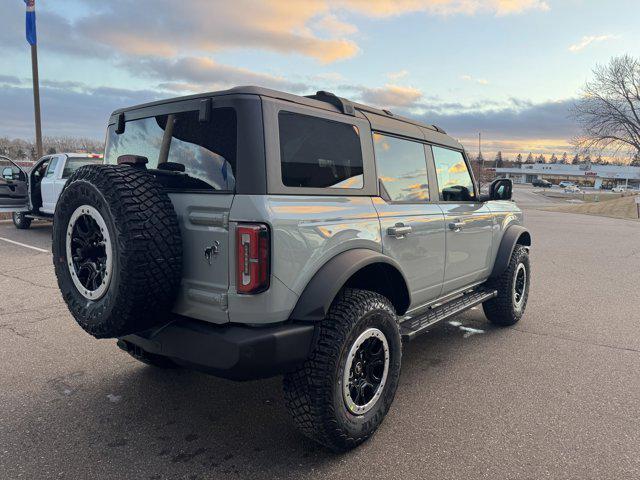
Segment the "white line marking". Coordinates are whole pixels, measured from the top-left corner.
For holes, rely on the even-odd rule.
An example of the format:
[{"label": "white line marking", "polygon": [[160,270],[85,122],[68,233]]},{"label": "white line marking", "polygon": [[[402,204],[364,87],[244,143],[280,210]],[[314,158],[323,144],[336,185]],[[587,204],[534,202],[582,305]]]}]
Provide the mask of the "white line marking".
[{"label": "white line marking", "polygon": [[51,253],[49,250],[43,249],[29,245],[12,240],[7,238],[1,237],[0,236],[0,240],[13,244],[41,252],[44,253]]}]

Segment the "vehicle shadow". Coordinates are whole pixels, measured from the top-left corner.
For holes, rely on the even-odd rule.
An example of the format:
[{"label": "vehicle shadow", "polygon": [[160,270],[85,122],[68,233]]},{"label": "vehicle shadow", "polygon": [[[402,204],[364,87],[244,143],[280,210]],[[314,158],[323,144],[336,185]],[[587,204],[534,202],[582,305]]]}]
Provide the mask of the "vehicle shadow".
[{"label": "vehicle shadow", "polygon": [[[58,380],[55,399],[32,409],[25,418],[22,440],[37,446],[36,438],[48,438],[56,444],[45,446],[58,455],[46,458],[47,465],[56,468],[70,478],[81,478],[98,469],[105,472],[104,478],[122,478],[126,474],[133,478],[298,478],[330,467],[342,456],[334,454],[301,436],[295,429],[285,409],[280,378],[239,383],[184,370],[163,370],[143,365],[121,353],[115,365],[100,373],[77,372],[77,376]],[[483,342],[482,337],[493,333],[481,313],[473,313],[436,327],[432,331],[405,346],[402,379],[395,402],[414,404],[417,409],[422,402],[404,401],[416,393],[405,387],[415,383],[427,383],[447,355],[447,362],[454,362],[465,355],[463,341]],[[361,447],[355,455],[373,454],[392,432],[384,432],[394,417],[413,413],[393,407],[390,417],[376,437]],[[31,454],[32,461],[38,463],[42,445]],[[70,457],[77,451],[83,455],[82,462],[73,461]],[[460,322],[477,332],[464,331],[454,322]],[[40,422],[42,418],[55,418],[51,425]]]}]

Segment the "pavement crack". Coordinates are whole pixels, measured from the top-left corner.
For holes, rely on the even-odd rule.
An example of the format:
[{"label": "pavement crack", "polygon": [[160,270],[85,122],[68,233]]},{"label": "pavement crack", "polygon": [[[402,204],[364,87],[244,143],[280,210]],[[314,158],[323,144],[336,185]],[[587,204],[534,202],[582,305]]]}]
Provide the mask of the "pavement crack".
[{"label": "pavement crack", "polygon": [[10,275],[7,273],[0,272],[0,277],[4,277],[10,279],[21,281],[28,284],[36,287],[49,289],[53,290],[57,290],[59,288],[46,285],[42,285],[20,277],[12,275]]},{"label": "pavement crack", "polygon": [[591,346],[601,347],[615,350],[632,352],[636,353],[640,353],[640,350],[632,348],[626,347],[621,347],[613,345],[587,341],[583,340],[555,334],[547,333],[534,332],[529,330],[525,330],[518,328],[512,328],[512,330],[533,335],[553,338]]}]

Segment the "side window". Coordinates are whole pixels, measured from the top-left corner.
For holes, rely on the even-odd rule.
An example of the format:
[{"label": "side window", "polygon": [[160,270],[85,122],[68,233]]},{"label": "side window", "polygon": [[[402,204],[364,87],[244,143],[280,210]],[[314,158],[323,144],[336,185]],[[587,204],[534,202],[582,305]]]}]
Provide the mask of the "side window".
[{"label": "side window", "polygon": [[95,164],[101,164],[103,160],[99,160],[83,157],[73,157],[67,159],[62,174],[62,179],[67,179],[77,170],[82,166],[86,165]]},{"label": "side window", "polygon": [[54,176],[55,170],[59,160],[59,157],[53,157],[48,166],[47,173],[46,171],[45,178],[50,178]]},{"label": "side window", "polygon": [[463,156],[461,152],[456,151],[440,147],[434,146],[432,148],[437,176],[439,189],[440,199],[444,201],[471,201],[475,200],[474,188],[472,178]]},{"label": "side window", "polygon": [[291,187],[324,188],[346,188],[359,189],[363,188],[363,163],[359,131],[355,125],[328,120],[316,117],[287,112],[279,112],[279,127],[282,181],[283,185]]},{"label": "side window", "polygon": [[391,201],[398,202],[410,202],[415,203],[429,200],[429,189],[424,145],[420,143],[374,133],[373,135],[375,156],[379,180]]},{"label": "side window", "polygon": [[119,156],[128,154],[144,156],[149,160],[147,168],[166,171],[168,187],[178,189],[203,189],[223,191],[235,191],[235,183],[237,144],[237,122],[236,113],[233,108],[212,108],[210,122],[202,122],[198,120],[198,111],[191,111],[133,120],[126,122],[124,134],[116,134],[114,125],[109,126],[105,156],[105,163],[116,164]]}]

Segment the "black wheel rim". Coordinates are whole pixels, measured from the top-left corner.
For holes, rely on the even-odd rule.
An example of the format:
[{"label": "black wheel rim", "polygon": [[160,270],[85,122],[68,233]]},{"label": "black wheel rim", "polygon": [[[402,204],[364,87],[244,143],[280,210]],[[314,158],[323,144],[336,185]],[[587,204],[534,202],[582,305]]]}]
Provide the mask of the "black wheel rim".
[{"label": "black wheel rim", "polygon": [[384,335],[379,329],[371,328],[362,333],[354,343],[349,351],[345,368],[343,391],[345,402],[349,411],[360,416],[370,410],[379,398],[383,390],[389,367],[389,349],[387,341]]},{"label": "black wheel rim", "polygon": [[516,273],[514,281],[514,300],[517,306],[520,306],[522,303],[525,295],[527,278],[526,271],[524,264],[519,264]]},{"label": "black wheel rim", "polygon": [[112,261],[112,248],[109,233],[104,220],[101,215],[95,208],[86,205],[77,208],[70,220],[68,225],[66,246],[68,265],[73,282],[80,293],[88,299],[96,300],[105,294],[111,277]]}]

